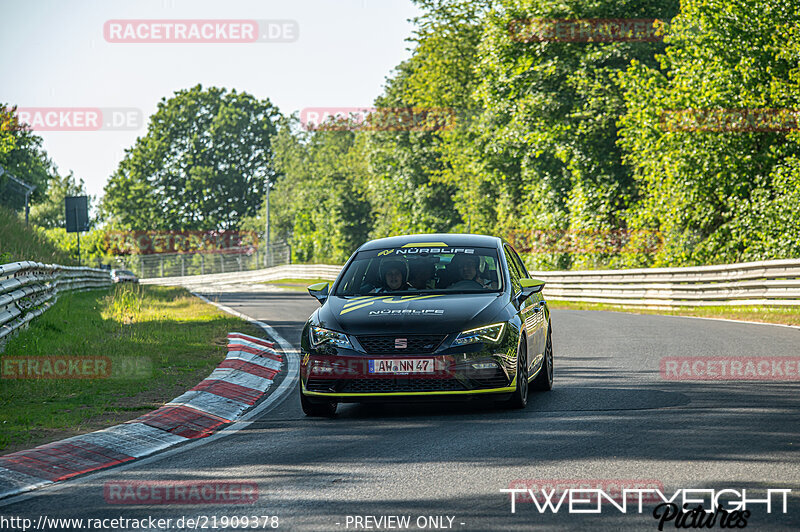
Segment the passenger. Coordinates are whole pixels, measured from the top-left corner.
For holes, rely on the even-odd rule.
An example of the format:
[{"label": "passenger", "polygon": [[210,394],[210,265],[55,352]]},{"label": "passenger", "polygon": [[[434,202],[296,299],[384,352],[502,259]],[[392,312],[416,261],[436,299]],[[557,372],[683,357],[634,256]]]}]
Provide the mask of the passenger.
[{"label": "passenger", "polygon": [[434,276],[435,272],[435,264],[429,260],[418,260],[411,263],[409,283],[413,289],[422,290],[431,289],[435,288]]},{"label": "passenger", "polygon": [[382,262],[380,266],[380,275],[382,286],[372,290],[372,293],[381,293],[408,290],[410,287],[406,281],[407,275],[407,266],[405,262],[396,260]]}]

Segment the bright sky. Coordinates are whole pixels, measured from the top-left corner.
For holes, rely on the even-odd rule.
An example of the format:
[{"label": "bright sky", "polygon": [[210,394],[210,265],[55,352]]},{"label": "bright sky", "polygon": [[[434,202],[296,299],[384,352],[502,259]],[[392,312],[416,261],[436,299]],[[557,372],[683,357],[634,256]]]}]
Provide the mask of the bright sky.
[{"label": "bright sky", "polygon": [[[103,108],[132,108],[141,110],[145,119],[155,112],[157,103],[177,90],[200,83],[245,91],[259,98],[268,98],[286,114],[309,107],[369,107],[394,66],[409,56],[410,19],[419,13],[409,0],[215,0],[0,0],[0,19],[3,27],[0,37],[0,102],[25,108],[66,107]],[[143,44],[106,42],[103,31],[105,21],[123,19],[240,19],[296,21],[300,36],[293,42]],[[125,152],[147,130],[145,124],[136,131],[41,131],[45,149],[63,174],[71,170],[86,182],[89,194],[98,196]]]}]

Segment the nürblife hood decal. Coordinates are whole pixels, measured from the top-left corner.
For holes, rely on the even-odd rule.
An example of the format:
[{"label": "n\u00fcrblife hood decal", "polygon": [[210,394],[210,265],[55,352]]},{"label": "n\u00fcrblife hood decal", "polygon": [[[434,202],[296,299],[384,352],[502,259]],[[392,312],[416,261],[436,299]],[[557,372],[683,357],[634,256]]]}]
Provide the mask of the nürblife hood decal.
[{"label": "n\u00fcrblife hood decal", "polygon": [[379,302],[386,304],[399,304],[406,303],[410,301],[439,297],[443,297],[440,293],[439,295],[425,295],[417,296],[413,295],[403,296],[363,296],[355,298],[347,303],[346,302],[338,315],[343,315],[352,311],[367,307]]},{"label": "n\u00fcrblife hood decal", "polygon": [[351,297],[346,298],[335,296],[329,297],[318,311],[315,325],[348,334],[391,334],[403,332],[414,332],[418,334],[432,334],[441,332],[454,332],[485,325],[495,318],[510,301],[506,295],[498,293],[489,294],[439,294],[394,296],[382,295]]}]

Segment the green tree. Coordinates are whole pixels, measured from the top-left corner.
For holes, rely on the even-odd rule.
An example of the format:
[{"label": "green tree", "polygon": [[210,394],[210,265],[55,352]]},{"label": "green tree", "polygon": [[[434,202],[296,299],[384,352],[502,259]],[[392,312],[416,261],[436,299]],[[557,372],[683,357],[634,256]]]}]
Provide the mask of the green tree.
[{"label": "green tree", "polygon": [[259,100],[251,95],[214,87],[204,89],[198,85],[193,88],[176,92],[174,96],[159,103],[157,112],[150,118],[147,133],[130,148],[106,187],[102,207],[106,220],[116,227],[141,229],[186,230],[237,229],[243,219],[256,213],[263,201],[267,181],[276,179],[272,164],[272,138],[275,134],[279,111],[267,100]]},{"label": "green tree", "polygon": [[4,155],[14,149],[16,142],[16,138],[13,133],[13,130],[16,126],[15,116],[11,109],[0,103],[0,154]]},{"label": "green tree", "polygon": [[[677,0],[565,1],[556,3],[544,0],[503,0],[485,19],[477,69],[480,84],[474,94],[483,111],[474,123],[470,149],[460,151],[461,167],[472,169],[477,198],[484,194],[487,200],[476,202],[485,213],[478,217],[480,229],[505,236],[515,233],[523,235],[531,230],[606,233],[625,226],[624,212],[637,193],[630,171],[623,163],[621,149],[617,147],[617,121],[625,112],[625,104],[617,73],[625,70],[633,59],[648,65],[655,65],[654,55],[664,47],[663,43],[642,41],[571,41],[525,39],[515,31],[517,21],[536,19],[555,21],[582,19],[669,19],[679,10]],[[592,253],[578,254],[552,252],[528,257],[535,267],[587,267],[605,263],[610,257]]]},{"label": "green tree", "polygon": [[[725,123],[704,122],[704,112],[735,118],[736,112],[798,108],[800,101],[798,62],[800,55],[800,14],[793,0],[688,0],[666,31],[667,52],[660,58],[660,69],[635,62],[621,77],[629,112],[623,117],[620,144],[642,192],[639,200],[630,212],[629,221],[632,227],[660,229],[666,240],[653,265],[706,264],[798,255],[800,248],[795,235],[800,221],[797,208],[799,182],[797,161],[800,151],[797,132],[748,130],[732,120]],[[674,121],[678,111],[690,122]]]},{"label": "green tree", "polygon": [[[293,260],[301,262],[322,262],[343,263],[355,249],[367,239],[372,222],[369,204],[362,193],[367,173],[363,137],[351,131],[321,131],[311,132],[300,130],[296,116],[286,120],[274,141],[275,166],[280,175],[271,194],[271,231],[275,238],[288,240],[292,246]],[[260,217],[248,222],[247,228],[262,232],[264,227],[263,209]]]},{"label": "green tree", "polygon": [[466,191],[472,191],[468,177],[459,169],[453,169],[450,155],[464,148],[462,140],[467,135],[468,119],[475,111],[471,95],[477,80],[474,70],[481,33],[482,18],[493,2],[488,0],[477,1],[459,0],[416,0],[423,14],[415,19],[415,32],[410,41],[415,44],[413,56],[398,66],[394,76],[388,80],[385,91],[376,101],[379,108],[398,109],[411,109],[421,116],[428,113],[441,119],[442,129],[381,131],[366,133],[371,175],[367,185],[367,193],[374,210],[375,225],[370,235],[377,237],[406,233],[441,232],[470,229],[469,216],[473,198]]},{"label": "green tree", "polygon": [[48,187],[43,199],[31,207],[30,216],[31,222],[46,229],[65,227],[65,206],[64,201],[66,196],[78,196],[87,195],[83,179],[76,179],[72,171],[68,175],[62,176],[55,174],[48,183]]},{"label": "green tree", "polygon": [[[100,264],[110,262],[112,257],[108,255],[107,250],[108,236],[106,230],[102,228],[94,228],[89,231],[80,233],[80,261],[82,265],[96,266]],[[78,259],[78,237],[76,233],[67,233],[63,226],[48,228],[36,227],[35,230],[53,245],[77,263]]]},{"label": "green tree", "polygon": [[[301,131],[295,125],[281,130],[274,164],[282,173],[274,195],[273,228],[293,241],[299,260],[342,260],[362,239],[408,232],[467,231],[517,237],[523,246],[530,231],[574,234],[545,253],[528,254],[528,263],[541,269],[696,264],[797,256],[800,240],[794,238],[800,228],[800,134],[797,129],[769,131],[672,127],[667,119],[674,110],[718,111],[800,109],[800,13],[792,0],[685,0],[680,7],[678,0],[480,0],[416,0],[423,12],[415,21],[412,56],[397,67],[376,100],[378,108],[449,109],[455,112],[456,124],[434,131]],[[663,41],[523,39],[514,29],[514,22],[527,19],[554,21],[597,19],[659,19],[655,25]],[[570,251],[614,242],[614,235],[628,231],[632,239],[620,249]]]},{"label": "green tree", "polygon": [[[32,204],[41,201],[45,197],[49,180],[57,175],[53,164],[42,147],[42,138],[26,127],[18,122],[16,116],[16,107],[0,103],[0,165],[8,172],[28,184],[36,187],[30,198]],[[24,194],[21,200],[18,194],[8,200],[8,206],[18,211],[24,204]],[[0,184],[3,184],[4,178],[0,176]]]}]

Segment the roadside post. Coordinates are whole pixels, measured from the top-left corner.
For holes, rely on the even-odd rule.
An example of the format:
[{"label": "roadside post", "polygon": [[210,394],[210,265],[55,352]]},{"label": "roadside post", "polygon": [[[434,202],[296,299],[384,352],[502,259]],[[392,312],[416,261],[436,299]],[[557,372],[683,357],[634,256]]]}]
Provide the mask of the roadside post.
[{"label": "roadside post", "polygon": [[66,229],[67,233],[75,232],[77,239],[78,261],[79,265],[81,264],[80,243],[80,232],[87,231],[89,227],[88,208],[88,196],[77,196],[73,197],[65,197],[65,207]]},{"label": "roadside post", "polygon": [[266,189],[266,195],[265,216],[266,220],[265,225],[265,240],[266,246],[264,258],[264,267],[271,267],[270,240],[270,191],[273,186],[273,182],[268,179]]}]

